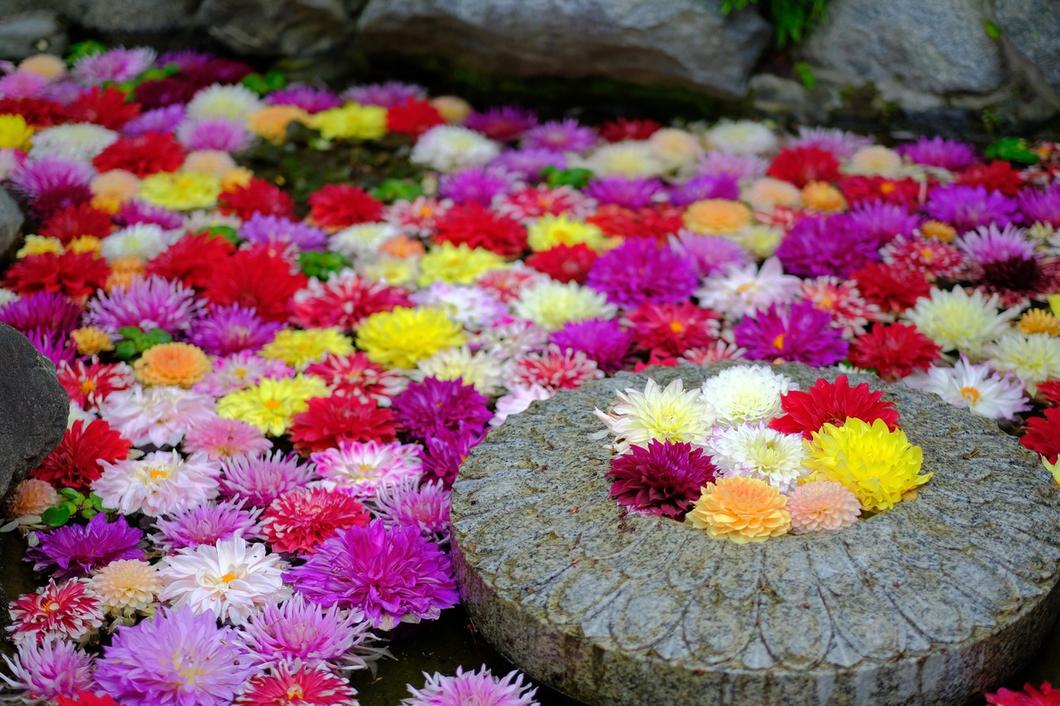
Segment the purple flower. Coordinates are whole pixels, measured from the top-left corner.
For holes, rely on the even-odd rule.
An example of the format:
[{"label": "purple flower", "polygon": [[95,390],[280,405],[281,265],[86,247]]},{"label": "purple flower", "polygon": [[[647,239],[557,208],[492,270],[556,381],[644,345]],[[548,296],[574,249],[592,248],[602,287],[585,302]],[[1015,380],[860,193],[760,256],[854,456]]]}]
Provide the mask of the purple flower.
[{"label": "purple flower", "polygon": [[428,376],[422,383],[413,382],[402,392],[393,398],[391,405],[395,418],[402,428],[415,438],[425,440],[444,430],[455,432],[471,431],[476,434],[481,433],[492,416],[488,408],[488,398],[476,391],[473,386],[463,384],[462,379],[442,381]]},{"label": "purple flower", "polygon": [[633,343],[632,336],[624,330],[617,320],[590,319],[578,322],[568,323],[561,329],[552,334],[550,341],[561,348],[584,352],[586,356],[595,361],[600,369],[609,375],[625,367],[628,354]]},{"label": "purple flower", "polygon": [[494,107],[484,112],[472,111],[465,120],[464,127],[476,131],[492,139],[502,142],[517,140],[528,130],[536,126],[538,122],[537,115],[532,111],[514,106]]},{"label": "purple flower", "polygon": [[503,152],[490,163],[490,167],[509,173],[527,181],[539,181],[542,177],[542,171],[549,166],[563,171],[567,166],[567,161],[563,154],[555,150],[525,148],[517,150],[507,150]]},{"label": "purple flower", "polygon": [[342,106],[342,101],[332,92],[324,88],[317,88],[303,84],[295,83],[287,86],[268,95],[266,99],[266,105],[288,105],[300,108],[311,114]]},{"label": "purple flower", "polygon": [[1021,191],[1019,195],[1019,206],[1024,215],[1024,219],[1026,223],[1044,222],[1049,224],[1056,228],[1060,228],[1060,183],[1054,183],[1040,190],[1028,188]]},{"label": "purple flower", "polygon": [[527,130],[522,137],[521,144],[523,148],[552,150],[560,152],[568,152],[583,153],[595,145],[599,140],[596,131],[589,127],[581,126],[576,119],[568,118],[561,121],[550,121]]},{"label": "purple flower", "polygon": [[318,604],[360,610],[378,628],[390,630],[404,619],[437,619],[441,610],[455,606],[459,601],[449,558],[437,545],[422,536],[416,527],[396,527],[388,530],[382,520],[375,520],[365,527],[353,527],[323,543],[317,553],[309,557],[306,563],[285,574],[285,579],[294,583],[295,590]]},{"label": "purple flower", "polygon": [[287,491],[305,487],[318,477],[312,464],[299,464],[297,455],[292,453],[287,455],[275,450],[272,454],[252,457],[237,457],[229,459],[222,464],[223,474],[220,480],[221,493],[226,497],[244,499],[253,507],[264,508],[271,504],[275,499]]},{"label": "purple flower", "polygon": [[836,159],[841,161],[849,158],[860,149],[873,144],[873,139],[835,128],[809,127],[799,126],[798,135],[789,141],[787,146],[791,148],[805,148],[814,147],[830,152]]},{"label": "purple flower", "polygon": [[30,340],[40,353],[58,367],[63,363],[72,364],[77,356],[76,343],[63,331],[54,331],[43,328],[35,328],[22,333]]},{"label": "purple flower", "polygon": [[42,98],[60,103],[64,105],[68,105],[76,100],[91,89],[68,78],[59,77],[51,81],[40,96]]},{"label": "purple flower", "polygon": [[210,355],[225,356],[245,350],[257,350],[273,339],[277,331],[284,327],[278,322],[268,322],[258,316],[255,309],[234,305],[209,308],[204,316],[192,323],[188,336],[189,340]]},{"label": "purple flower", "polygon": [[24,333],[37,328],[66,333],[71,332],[78,327],[82,308],[62,294],[42,291],[23,296],[0,307],[0,322],[5,323]]},{"label": "purple flower", "polygon": [[729,176],[739,181],[748,181],[764,176],[769,166],[769,161],[760,157],[748,155],[739,155],[717,150],[709,152],[699,165],[697,170],[700,175]]},{"label": "purple flower", "polygon": [[301,222],[292,221],[281,216],[262,215],[256,212],[249,220],[245,221],[239,231],[240,237],[253,243],[282,244],[290,244],[301,250],[321,249],[327,244],[327,234],[322,230]]},{"label": "purple flower", "polygon": [[868,203],[863,203],[853,210],[847,213],[848,221],[852,228],[863,231],[870,235],[879,249],[890,242],[897,236],[911,236],[920,224],[920,218],[901,206],[880,201],[876,201]]},{"label": "purple flower", "polygon": [[655,197],[663,191],[663,184],[656,178],[633,178],[614,175],[591,179],[583,191],[584,195],[595,198],[600,205],[616,205],[626,209],[637,210],[651,205]]},{"label": "purple flower", "polygon": [[375,499],[376,513],[389,527],[397,526],[416,527],[426,536],[446,543],[449,538],[450,510],[450,491],[446,489],[441,481],[433,481],[420,484],[416,481],[406,478],[396,484],[382,485],[377,491]]},{"label": "purple flower", "polygon": [[37,215],[43,218],[57,210],[89,201],[92,196],[89,183],[95,172],[91,166],[84,163],[53,157],[47,157],[39,159],[28,160],[15,169],[10,178],[12,190],[25,199]]},{"label": "purple flower", "polygon": [[351,87],[341,94],[342,99],[355,102],[364,105],[377,105],[388,109],[403,104],[409,100],[424,100],[427,96],[426,90],[422,87],[417,85],[392,81],[379,84],[371,84]]},{"label": "purple flower", "polygon": [[11,99],[39,97],[45,90],[49,82],[47,78],[38,74],[29,72],[13,72],[0,78],[0,98]]},{"label": "purple flower", "polygon": [[975,228],[992,224],[1003,227],[1017,218],[1016,202],[997,191],[989,191],[983,186],[976,187],[952,184],[933,189],[930,193],[925,209],[931,218],[950,224],[962,233]]},{"label": "purple flower", "polygon": [[730,265],[743,266],[751,261],[749,254],[742,246],[722,236],[700,235],[682,228],[675,239],[671,238],[671,243],[676,250],[690,258],[695,265],[698,277],[703,277],[726,272]]},{"label": "purple flower", "polygon": [[436,479],[441,481],[446,488],[450,487],[457,477],[460,467],[472,448],[482,441],[485,433],[477,433],[469,429],[458,432],[442,430],[424,441],[424,448],[420,451],[423,471],[423,479],[429,480]]},{"label": "purple flower", "polygon": [[257,670],[240,643],[237,632],[231,628],[218,628],[216,615],[208,609],[198,616],[186,605],[179,610],[161,608],[153,619],[144,621],[135,626],[121,626],[97,663],[96,680],[103,691],[125,706],[229,706],[247,679]]},{"label": "purple flower", "polygon": [[983,227],[967,232],[959,238],[955,244],[957,248],[977,264],[981,265],[1014,259],[1027,260],[1035,259],[1036,253],[1034,246],[1027,238],[1025,231],[1010,224],[1001,229],[992,225]]},{"label": "purple flower", "polygon": [[123,202],[119,212],[115,217],[116,223],[125,227],[143,223],[157,225],[165,230],[177,230],[183,225],[183,218],[179,213],[136,199]]},{"label": "purple flower", "polygon": [[176,138],[187,150],[216,150],[232,153],[240,152],[249,147],[253,140],[253,135],[241,122],[228,118],[218,117],[216,118],[191,118],[184,121],[176,130]]},{"label": "purple flower", "polygon": [[411,696],[402,701],[400,706],[459,706],[465,704],[488,704],[492,706],[539,706],[534,699],[536,688],[523,683],[524,675],[515,670],[500,678],[494,677],[489,669],[483,664],[479,670],[466,672],[458,665],[455,676],[446,676],[436,672],[428,677],[424,687],[418,690],[408,685]]},{"label": "purple flower", "polygon": [[795,224],[776,251],[776,255],[782,263],[786,272],[804,277],[835,276],[844,279],[869,262],[879,259],[875,237],[866,229],[856,228],[846,213],[827,217],[816,216],[803,218]]},{"label": "purple flower", "polygon": [[439,197],[451,199],[456,203],[477,203],[488,207],[495,196],[510,192],[514,184],[514,176],[497,169],[470,167],[445,176],[440,180],[438,190]]},{"label": "purple flower", "polygon": [[677,206],[686,206],[699,200],[714,199],[739,200],[739,189],[737,177],[729,172],[719,174],[705,174],[691,178],[683,183],[672,187],[670,194],[670,202]]},{"label": "purple flower", "polygon": [[895,151],[914,163],[942,168],[952,171],[960,171],[976,163],[977,159],[974,149],[971,145],[953,140],[944,139],[940,137],[929,138],[922,136],[914,143],[897,146]]},{"label": "purple flower", "polygon": [[24,692],[24,703],[40,703],[43,698],[52,703],[59,696],[70,696],[80,690],[91,691],[95,684],[92,675],[92,657],[77,648],[74,643],[66,640],[47,640],[38,645],[35,639],[19,643],[14,661],[5,654],[3,658],[12,676],[0,673],[0,678],[8,687]]},{"label": "purple flower", "polygon": [[675,303],[687,300],[695,289],[697,282],[695,266],[691,259],[667,246],[660,247],[653,239],[631,239],[596,260],[592,266],[587,278],[587,285],[606,295],[609,302],[628,308],[634,308],[647,301],[659,303]]},{"label": "purple flower", "polygon": [[261,538],[256,524],[262,508],[243,509],[246,500],[230,500],[223,502],[210,502],[161,519],[156,520],[157,534],[152,538],[165,552],[172,552],[184,548],[193,548],[203,544],[212,545],[221,540],[229,539],[237,534],[248,540]]},{"label": "purple flower", "polygon": [[185,107],[181,104],[176,103],[147,111],[127,123],[122,127],[121,132],[128,137],[139,137],[148,132],[156,132],[164,134],[173,133],[185,118]]},{"label": "purple flower", "polygon": [[121,327],[134,326],[146,331],[156,328],[174,334],[188,329],[201,304],[196,300],[194,291],[178,282],[172,282],[156,275],[130,283],[127,289],[116,288],[107,293],[100,292],[88,305],[87,322],[115,335]]},{"label": "purple flower", "polygon": [[182,72],[203,68],[215,58],[211,53],[188,49],[184,49],[166,52],[159,56],[155,65],[162,68],[171,64],[177,66]]},{"label": "purple flower", "polygon": [[734,329],[737,345],[746,349],[745,358],[756,360],[799,362],[818,367],[836,364],[846,356],[849,343],[842,338],[842,330],[833,326],[831,317],[828,313],[817,310],[809,301],[782,308],[774,305],[764,312],[759,311],[743,319]]},{"label": "purple flower", "polygon": [[156,53],[152,48],[142,47],[128,49],[117,47],[108,51],[81,57],[75,64],[71,72],[75,79],[87,85],[100,85],[106,82],[114,82],[119,83],[131,80],[151,67],[156,58]]},{"label": "purple flower", "polygon": [[34,562],[34,570],[38,572],[50,571],[50,575],[58,580],[89,575],[92,570],[122,559],[144,559],[144,552],[137,545],[143,537],[143,531],[129,526],[125,518],[119,515],[115,523],[107,523],[106,513],[99,513],[91,519],[87,525],[68,525],[39,535],[40,545],[27,549],[25,560]]}]

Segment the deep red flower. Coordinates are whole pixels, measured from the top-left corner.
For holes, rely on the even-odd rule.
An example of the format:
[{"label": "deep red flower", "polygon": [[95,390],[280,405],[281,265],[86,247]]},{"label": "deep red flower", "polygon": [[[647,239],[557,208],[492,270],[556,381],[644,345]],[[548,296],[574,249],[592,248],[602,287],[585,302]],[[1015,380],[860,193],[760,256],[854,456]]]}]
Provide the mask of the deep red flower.
[{"label": "deep red flower", "polygon": [[108,695],[104,696],[98,696],[91,692],[85,691],[78,691],[76,699],[61,695],[57,696],[57,706],[120,706],[113,698]]},{"label": "deep red flower", "polygon": [[269,321],[287,321],[293,294],[307,285],[308,278],[300,272],[293,272],[290,263],[281,257],[271,254],[266,248],[258,247],[247,250],[240,250],[223,262],[216,265],[215,275],[204,290],[204,296],[216,305],[237,304],[256,309],[259,316]]},{"label": "deep red flower", "polygon": [[74,204],[53,212],[43,221],[37,234],[47,237],[54,237],[60,240],[64,245],[81,236],[86,235],[102,238],[113,232],[114,226],[110,215],[105,212],[92,207],[89,203]]},{"label": "deep red flower", "polygon": [[68,251],[60,255],[49,253],[27,256],[19,260],[10,268],[4,281],[4,286],[20,294],[25,294],[42,291],[61,293],[74,300],[82,303],[95,291],[105,284],[110,271],[105,260],[96,258],[92,253],[76,253]]},{"label": "deep red flower", "polygon": [[941,349],[937,344],[918,331],[915,326],[901,323],[896,323],[888,326],[877,325],[869,332],[861,336],[854,341],[848,354],[849,360],[856,366],[863,369],[874,369],[879,376],[892,383],[917,371],[925,371],[941,356]]},{"label": "deep red flower", "polygon": [[434,238],[435,242],[449,242],[455,245],[465,244],[472,248],[479,247],[488,249],[506,258],[515,258],[526,249],[527,234],[525,228],[516,220],[510,216],[499,214],[478,203],[471,202],[450,207],[437,222]]},{"label": "deep red flower", "polygon": [[930,286],[924,273],[917,270],[884,263],[871,263],[852,273],[851,277],[856,283],[858,289],[868,303],[877,305],[884,313],[900,313],[914,306],[918,298],[930,296]]},{"label": "deep red flower", "polygon": [[958,175],[956,183],[969,186],[983,186],[989,191],[998,191],[1007,196],[1016,196],[1025,181],[1018,170],[1013,169],[1009,162],[999,161],[992,161],[988,164],[976,164],[966,169]]},{"label": "deep red flower", "polygon": [[609,142],[618,142],[626,140],[645,140],[664,126],[650,119],[638,119],[628,120],[624,118],[619,118],[614,121],[610,121],[601,126],[599,130],[601,137]]},{"label": "deep red flower", "polygon": [[666,241],[669,236],[678,232],[684,225],[683,217],[681,209],[666,205],[655,208],[644,208],[634,211],[611,203],[600,207],[593,215],[585,219],[588,223],[595,225],[608,235],[629,238],[652,237],[661,242]]},{"label": "deep red flower", "polygon": [[535,253],[529,257],[525,261],[528,266],[548,275],[555,280],[566,283],[572,281],[584,285],[589,271],[597,259],[598,254],[582,242],[574,245],[558,245],[550,249]]},{"label": "deep red flower", "polygon": [[309,197],[310,212],[306,220],[310,223],[326,230],[334,231],[356,224],[379,221],[382,216],[384,204],[373,197],[361,187],[345,184],[327,184]]},{"label": "deep red flower", "polygon": [[45,481],[58,488],[67,487],[84,490],[104,473],[100,462],[114,463],[127,458],[132,444],[106,422],[99,418],[87,424],[82,420],[76,421],[65,433],[59,444],[31,474],[34,478]]},{"label": "deep red flower", "polygon": [[428,100],[417,100],[410,98],[403,103],[389,108],[387,112],[387,126],[388,132],[396,132],[411,135],[417,137],[427,130],[435,126],[444,124],[445,120],[434,106]]},{"label": "deep red flower", "polygon": [[390,311],[399,306],[407,307],[412,305],[408,297],[409,292],[403,289],[364,279],[348,271],[325,282],[310,282],[309,287],[300,292],[291,306],[291,321],[302,328],[320,328],[337,327],[347,330],[355,330],[369,315]]},{"label": "deep red flower", "polygon": [[0,99],[0,114],[21,114],[28,124],[39,129],[59,125],[68,121],[67,112],[63,105],[55,101],[38,98],[30,98],[8,98]]},{"label": "deep red flower", "polygon": [[356,397],[364,401],[389,402],[393,397],[404,389],[408,382],[406,378],[375,363],[371,362],[365,353],[358,351],[347,356],[327,355],[322,361],[310,364],[305,371],[305,375],[321,377],[336,393]]},{"label": "deep red flower", "polygon": [[1028,683],[1024,687],[1024,692],[1015,692],[1005,688],[1001,688],[995,693],[985,693],[987,704],[998,706],[1060,706],[1060,690],[1055,690],[1047,680],[1042,685],[1040,690],[1036,689]]},{"label": "deep red flower", "polygon": [[322,488],[299,488],[286,492],[275,499],[264,513],[261,522],[262,534],[275,551],[283,552],[313,554],[325,540],[350,527],[364,527],[370,522],[370,515],[362,503],[357,501],[353,496],[341,491],[332,491]]},{"label": "deep red flower", "polygon": [[1051,407],[1044,410],[1044,417],[1033,417],[1028,419],[1026,432],[1019,442],[1025,447],[1043,456],[1051,463],[1055,463],[1060,455],[1060,408]]},{"label": "deep red flower", "polygon": [[848,418],[857,418],[871,424],[877,419],[883,420],[892,431],[896,428],[899,416],[893,402],[882,400],[883,391],[872,391],[867,383],[862,383],[851,389],[847,375],[841,375],[832,383],[820,377],[808,391],[791,391],[781,396],[781,407],[786,414],[774,418],[769,424],[770,428],[786,434],[799,434],[808,439],[826,423],[841,427]]},{"label": "deep red flower", "polygon": [[135,378],[130,367],[123,364],[103,364],[94,359],[88,363],[78,360],[70,364],[63,363],[58,368],[58,379],[72,401],[82,408],[91,411],[97,410],[102,402],[113,392],[126,389],[135,383]]},{"label": "deep red flower", "polygon": [[171,281],[179,281],[186,286],[201,290],[207,289],[213,280],[215,271],[219,265],[223,265],[228,257],[236,251],[235,247],[225,238],[204,233],[188,234],[174,243],[147,264],[147,274],[160,276]]},{"label": "deep red flower", "polygon": [[649,353],[649,358],[647,362],[639,361],[634,365],[634,372],[639,373],[650,367],[656,366],[667,367],[676,367],[678,363],[677,359],[658,349],[652,349]]},{"label": "deep red flower", "polygon": [[912,211],[917,210],[920,205],[922,190],[927,191],[922,184],[910,178],[895,180],[877,176],[848,176],[840,179],[836,184],[852,207],[860,204],[881,201],[902,206]]},{"label": "deep red flower", "polygon": [[609,494],[621,505],[640,512],[668,517],[681,522],[701,493],[701,488],[714,480],[717,469],[701,448],[694,448],[688,443],[677,443],[652,440],[647,447],[632,446],[629,453],[613,458],[606,476],[614,480]]},{"label": "deep red flower", "polygon": [[280,216],[292,220],[296,218],[294,203],[290,196],[277,186],[258,178],[252,178],[247,185],[234,187],[221,193],[218,200],[218,208],[224,214],[237,216],[242,219],[247,220],[257,213],[264,215]]},{"label": "deep red flower", "polygon": [[140,104],[128,101],[129,95],[111,85],[105,88],[94,87],[80,96],[67,107],[67,117],[72,122],[89,122],[117,131],[128,122],[140,114]]},{"label": "deep red flower", "polygon": [[367,442],[372,441],[386,443],[396,440],[396,428],[393,414],[389,408],[380,408],[374,403],[366,402],[354,396],[333,395],[325,398],[314,398],[308,401],[308,409],[295,415],[290,428],[290,437],[296,450],[306,456],[310,453],[336,447],[340,441]]},{"label": "deep red flower", "polygon": [[174,76],[141,82],[135,89],[136,97],[141,104],[144,110],[154,109],[178,103],[184,104],[190,101],[202,86],[196,84],[178,76]]},{"label": "deep red flower", "polygon": [[1049,380],[1038,384],[1037,387],[1039,393],[1046,401],[1052,405],[1060,405],[1060,380]]},{"label": "deep red flower", "polygon": [[128,171],[141,178],[163,171],[171,172],[176,170],[183,164],[186,154],[183,148],[172,135],[153,132],[149,132],[137,137],[122,137],[108,147],[93,160],[93,165],[101,172],[117,169]]},{"label": "deep red flower", "polygon": [[697,306],[689,302],[659,304],[654,302],[645,302],[627,316],[627,320],[631,327],[635,345],[642,350],[650,350],[669,356],[679,356],[691,348],[708,347],[717,341],[720,317],[717,312]]},{"label": "deep red flower", "polygon": [[200,64],[182,68],[180,76],[202,88],[217,83],[225,85],[238,83],[254,70],[252,66],[242,61],[220,57],[216,57]]},{"label": "deep red flower", "polygon": [[812,182],[834,182],[840,177],[839,163],[831,152],[819,147],[805,147],[785,148],[778,153],[767,171],[768,176],[792,183],[801,188]]}]

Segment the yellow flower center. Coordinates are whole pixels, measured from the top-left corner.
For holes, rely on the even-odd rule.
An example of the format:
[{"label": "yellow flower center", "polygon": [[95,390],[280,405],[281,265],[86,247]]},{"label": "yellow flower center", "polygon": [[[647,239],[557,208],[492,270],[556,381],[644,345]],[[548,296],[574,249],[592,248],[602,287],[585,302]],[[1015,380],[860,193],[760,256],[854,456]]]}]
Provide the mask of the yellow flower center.
[{"label": "yellow flower center", "polygon": [[826,296],[821,298],[818,302],[819,306],[825,309],[832,309],[835,304],[835,298],[828,296]]},{"label": "yellow flower center", "polygon": [[59,611],[61,607],[59,603],[53,601],[48,603],[45,607],[48,612],[54,612]]},{"label": "yellow flower center", "polygon": [[80,386],[81,392],[84,394],[86,394],[96,390],[96,381],[89,379],[82,381]]},{"label": "yellow flower center", "polygon": [[680,322],[676,321],[669,322],[669,327],[673,333],[681,333],[685,330],[685,326]]},{"label": "yellow flower center", "polygon": [[152,479],[167,478],[168,476],[168,470],[163,468],[155,468],[149,471],[149,475]]},{"label": "yellow flower center", "polygon": [[228,572],[221,577],[221,582],[228,583],[238,578],[239,578],[238,574],[234,572]]},{"label": "yellow flower center", "polygon": [[778,350],[782,350],[784,345],[785,339],[786,334],[782,333],[774,338],[772,345]]},{"label": "yellow flower center", "polygon": [[737,288],[737,292],[742,294],[747,292],[754,287],[754,282],[748,282],[741,285]]},{"label": "yellow flower center", "polygon": [[263,403],[266,408],[272,411],[277,411],[281,406],[282,404],[279,400],[271,399],[267,400]]},{"label": "yellow flower center", "polygon": [[889,194],[895,191],[896,187],[893,183],[889,182],[884,182],[880,187],[880,194]]},{"label": "yellow flower center", "polygon": [[961,396],[972,404],[978,402],[980,394],[976,388],[972,387],[963,387],[961,390]]},{"label": "yellow flower center", "polygon": [[433,210],[428,207],[422,207],[420,210],[421,217],[427,217],[433,214]]},{"label": "yellow flower center", "polygon": [[299,684],[294,684],[288,688],[286,693],[288,701],[304,701],[304,693],[302,688]]}]

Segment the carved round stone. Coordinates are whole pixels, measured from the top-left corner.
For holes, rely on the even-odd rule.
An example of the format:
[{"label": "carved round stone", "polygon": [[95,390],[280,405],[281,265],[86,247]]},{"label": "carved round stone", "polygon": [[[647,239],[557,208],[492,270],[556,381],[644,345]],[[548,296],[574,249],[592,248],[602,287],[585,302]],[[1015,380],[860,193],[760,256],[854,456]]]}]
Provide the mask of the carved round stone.
[{"label": "carved round stone", "polygon": [[[455,571],[468,612],[481,632],[530,676],[591,704],[961,704],[1012,674],[1040,643],[1060,608],[1057,567],[1060,560],[1060,492],[1033,455],[987,421],[900,385],[886,385],[872,375],[850,374],[851,383],[868,382],[896,403],[910,441],[923,447],[925,469],[936,474],[914,499],[835,534],[804,537],[789,535],[758,544],[736,545],[670,520],[623,514],[609,494],[610,441],[588,438],[602,427],[592,408],[606,409],[624,387],[642,389],[648,376],[622,373],[536,404],[492,433],[468,458],[453,489],[452,508]],[[692,388],[729,364],[704,367],[656,368],[648,373],[663,385],[680,376]],[[839,370],[775,365],[806,389],[819,377],[834,379]]]}]

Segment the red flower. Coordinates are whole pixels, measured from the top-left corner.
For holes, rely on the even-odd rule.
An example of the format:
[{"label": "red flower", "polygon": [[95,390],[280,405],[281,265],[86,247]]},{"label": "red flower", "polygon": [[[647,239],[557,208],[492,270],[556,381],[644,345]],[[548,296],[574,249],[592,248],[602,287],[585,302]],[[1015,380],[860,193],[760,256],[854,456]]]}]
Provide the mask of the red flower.
[{"label": "red flower", "polygon": [[870,331],[855,340],[848,354],[850,361],[856,366],[863,369],[875,369],[878,375],[885,380],[893,382],[905,377],[917,371],[925,371],[941,356],[941,350],[938,345],[918,331],[915,326],[899,323],[887,326],[877,325]]},{"label": "red flower", "polygon": [[132,173],[141,178],[163,171],[171,172],[177,170],[182,165],[186,155],[183,148],[172,135],[149,132],[139,137],[122,137],[109,146],[93,160],[94,166],[101,172],[117,169],[121,169]]},{"label": "red flower", "polygon": [[538,252],[532,255],[525,261],[528,266],[548,275],[555,280],[565,283],[573,281],[583,285],[586,280],[589,271],[598,257],[597,253],[583,243],[572,245],[559,245],[544,251]]},{"label": "red flower", "polygon": [[1038,391],[1047,402],[1053,405],[1060,405],[1060,380],[1050,380],[1037,384]]},{"label": "red flower", "polygon": [[883,263],[871,263],[852,273],[852,279],[856,281],[857,288],[868,302],[876,305],[884,312],[900,313],[914,306],[919,298],[930,296],[930,286],[923,272],[916,270]]},{"label": "red flower", "polygon": [[611,204],[600,207],[594,214],[586,218],[586,222],[597,226],[608,235],[628,238],[643,237],[654,237],[657,241],[664,242],[670,235],[678,232],[684,226],[682,210],[671,206],[662,206],[658,208],[643,208],[635,211]]},{"label": "red flower", "polygon": [[434,106],[428,100],[417,100],[410,98],[403,103],[387,110],[387,131],[408,134],[417,137],[427,130],[435,126],[444,124],[445,120]]},{"label": "red flower", "polygon": [[60,443],[31,474],[34,478],[45,481],[58,488],[67,487],[83,490],[102,475],[103,469],[100,462],[114,463],[126,459],[132,444],[106,422],[97,418],[86,426],[84,421],[78,420],[66,431]]},{"label": "red flower", "polygon": [[78,302],[83,302],[96,290],[103,287],[109,274],[109,268],[105,260],[98,259],[91,253],[76,253],[68,251],[60,255],[49,253],[28,256],[21,259],[8,271],[4,286],[22,295],[42,291],[61,293]]},{"label": "red flower", "polygon": [[767,172],[769,176],[792,183],[801,188],[812,182],[834,182],[840,177],[839,164],[831,152],[817,147],[784,148],[774,159]]},{"label": "red flower", "polygon": [[848,418],[858,418],[870,424],[877,419],[883,420],[892,431],[896,428],[899,416],[893,402],[882,401],[883,391],[872,391],[866,382],[851,389],[846,375],[841,375],[832,383],[820,377],[808,391],[791,391],[781,396],[781,407],[786,414],[772,419],[769,427],[782,433],[799,434],[808,439],[826,423],[841,427]]},{"label": "red flower", "polygon": [[987,704],[998,706],[1060,706],[1060,690],[1054,690],[1050,683],[1047,681],[1042,684],[1040,692],[1028,683],[1024,687],[1024,692],[1015,692],[1005,688],[1001,688],[995,693],[989,693],[985,694]]},{"label": "red flower", "polygon": [[499,214],[478,203],[469,203],[453,206],[438,220],[434,237],[435,242],[449,242],[455,245],[466,244],[472,248],[479,247],[488,249],[504,257],[513,258],[521,254],[526,247],[527,236],[525,228],[516,220],[508,216]]},{"label": "red flower", "polygon": [[641,361],[637,362],[634,367],[634,372],[639,373],[652,366],[671,367],[676,367],[679,363],[674,357],[668,356],[665,352],[658,349],[652,349],[649,353],[649,359],[646,363]]},{"label": "red flower", "polygon": [[399,306],[412,306],[406,290],[361,278],[348,272],[323,283],[318,281],[310,283],[309,288],[300,292],[291,306],[291,321],[302,328],[319,328],[338,327],[348,330],[357,328],[365,318],[376,313],[390,311]]},{"label": "red flower", "polygon": [[5,98],[0,100],[0,114],[21,114],[28,124],[39,129],[59,125],[68,121],[67,111],[59,102],[38,98]]},{"label": "red flower", "polygon": [[682,521],[700,495],[701,488],[714,480],[717,469],[700,448],[694,448],[688,443],[676,443],[651,440],[647,447],[632,446],[630,452],[611,459],[611,467],[605,476],[614,479],[610,492],[619,504],[644,513],[658,515]]},{"label": "red flower", "polygon": [[1051,463],[1055,463],[1060,455],[1060,408],[1052,407],[1044,410],[1044,417],[1033,417],[1028,420],[1025,435],[1020,439],[1020,443],[1027,448],[1042,455]]},{"label": "red flower", "polygon": [[647,301],[627,316],[628,323],[633,327],[632,334],[637,348],[671,356],[678,356],[690,349],[711,346],[718,338],[720,316],[712,310],[699,307],[689,302],[659,304]]},{"label": "red flower", "polygon": [[878,176],[869,177],[865,176],[852,176],[840,179],[837,185],[851,206],[880,201],[903,206],[911,211],[917,210],[919,206],[922,187],[920,183],[912,179],[889,180]]},{"label": "red flower", "polygon": [[319,227],[333,231],[357,224],[377,221],[381,219],[384,205],[360,187],[343,184],[328,184],[310,196],[308,202],[311,208],[307,221]]},{"label": "red flower", "polygon": [[308,409],[294,416],[290,430],[290,437],[296,449],[305,455],[337,446],[339,441],[367,442],[372,441],[384,443],[396,440],[396,429],[391,409],[378,407],[373,403],[368,403],[356,397],[341,395],[333,395],[326,398],[314,398],[308,401]]},{"label": "red flower", "polygon": [[292,220],[296,218],[294,203],[290,196],[276,186],[259,178],[252,178],[246,186],[238,186],[228,191],[221,192],[218,202],[220,211],[227,215],[235,215],[244,220],[251,218],[256,212],[265,215],[279,216]]},{"label": "red flower", "polygon": [[77,700],[61,695],[57,696],[57,706],[120,706],[111,696],[98,696],[91,692],[85,691],[77,691]]},{"label": "red flower", "polygon": [[362,504],[345,492],[327,490],[323,488],[300,488],[288,491],[273,501],[262,517],[261,526],[263,535],[275,551],[312,553],[327,539],[351,527],[365,527],[369,522],[370,516]]},{"label": "red flower", "polygon": [[235,247],[225,238],[202,233],[186,235],[176,242],[147,264],[147,274],[160,276],[171,281],[179,281],[186,286],[201,290],[207,289],[213,280],[216,269],[224,264],[228,257],[235,252]]},{"label": "red flower", "polygon": [[68,119],[72,122],[87,122],[94,123],[113,130],[118,130],[128,122],[140,114],[140,104],[128,101],[129,95],[112,86],[102,89],[96,86],[84,93],[67,107]]},{"label": "red flower", "polygon": [[114,229],[111,216],[105,212],[94,208],[87,203],[81,203],[63,208],[53,212],[42,224],[38,232],[41,236],[58,238],[63,244],[67,244],[72,240],[83,235],[87,235],[102,238],[110,234]]},{"label": "red flower", "polygon": [[370,361],[366,354],[358,351],[347,356],[326,355],[323,361],[311,364],[305,369],[305,374],[321,377],[336,393],[355,397],[364,401],[374,400],[378,402],[387,401],[404,389],[407,384],[407,379],[398,374]]},{"label": "red flower", "polygon": [[1007,196],[1016,196],[1024,182],[1023,176],[1007,162],[1001,161],[992,161],[987,165],[977,164],[966,169],[958,175],[957,183],[970,186],[983,186],[989,191],[997,191]]},{"label": "red flower", "polygon": [[131,368],[122,364],[101,364],[96,359],[87,364],[80,360],[70,364],[63,363],[58,368],[58,379],[71,400],[83,409],[93,411],[97,410],[103,401],[113,392],[126,389],[136,382]]},{"label": "red flower", "polygon": [[626,140],[645,140],[664,126],[660,123],[647,119],[640,119],[628,120],[623,117],[616,120],[608,122],[601,126],[599,131],[602,138],[610,142],[618,142]]},{"label": "red flower", "polygon": [[293,294],[307,285],[308,278],[300,272],[292,272],[290,263],[282,258],[269,253],[266,248],[259,247],[248,250],[241,250],[222,263],[218,263],[214,271],[215,275],[204,291],[204,296],[216,305],[236,304],[257,309],[259,316],[270,321],[287,321]]},{"label": "red flower", "polygon": [[179,77],[166,77],[161,79],[145,81],[139,84],[135,90],[137,99],[142,105],[145,110],[155,109],[177,103],[184,104],[190,101],[202,86],[196,84]]}]

